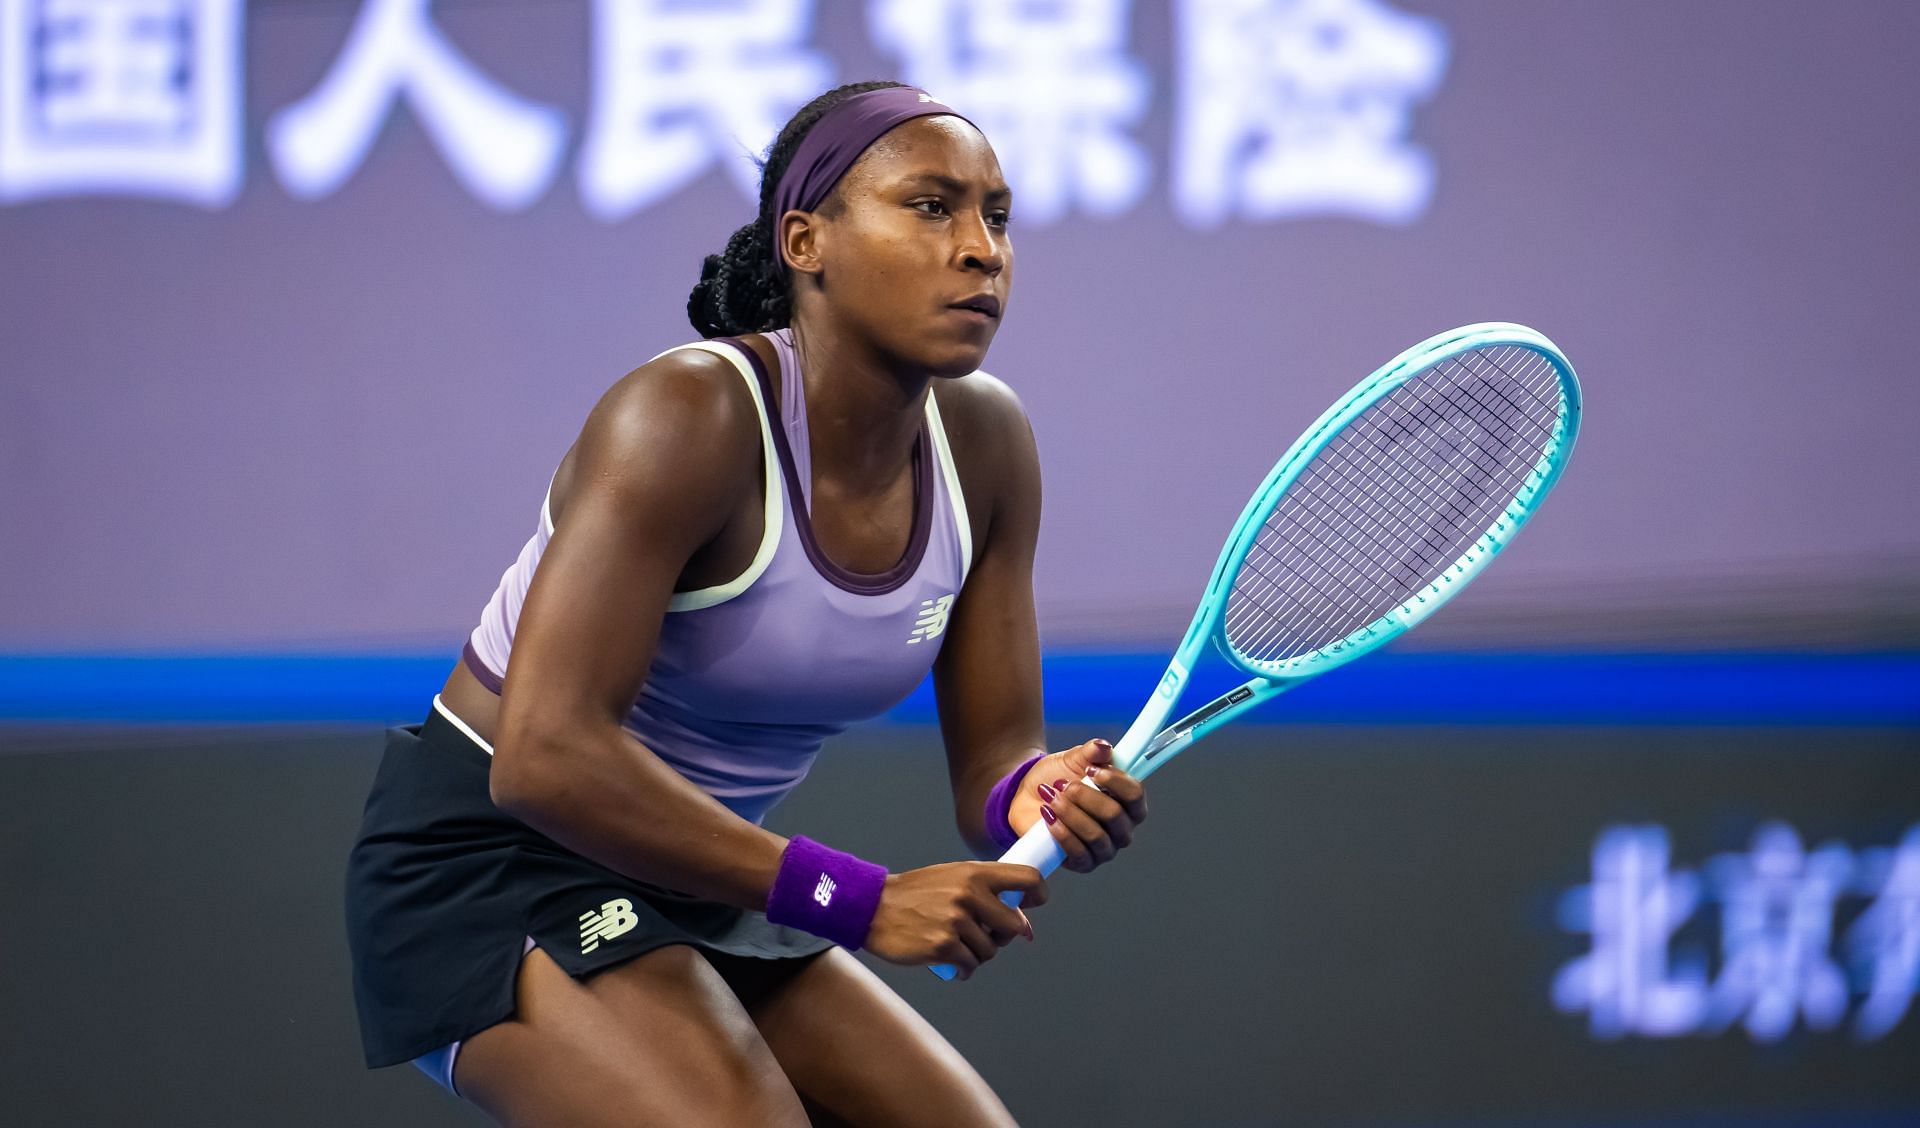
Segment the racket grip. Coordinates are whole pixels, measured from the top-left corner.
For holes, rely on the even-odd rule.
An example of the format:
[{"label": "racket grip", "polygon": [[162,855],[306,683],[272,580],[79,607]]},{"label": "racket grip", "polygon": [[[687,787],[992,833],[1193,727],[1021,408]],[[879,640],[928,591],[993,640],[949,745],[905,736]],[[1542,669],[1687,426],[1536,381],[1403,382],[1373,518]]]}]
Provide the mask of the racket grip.
[{"label": "racket grip", "polygon": [[[1064,852],[1052,835],[1048,824],[1043,820],[1037,822],[998,860],[1002,863],[1027,865],[1037,869],[1043,878],[1055,871],[1065,859]],[[934,974],[944,980],[953,980],[959,970],[952,964],[939,964],[929,967]],[[1022,894],[1016,890],[1009,890],[1001,894],[1001,901],[1012,907],[1018,907],[1022,900]]]}]

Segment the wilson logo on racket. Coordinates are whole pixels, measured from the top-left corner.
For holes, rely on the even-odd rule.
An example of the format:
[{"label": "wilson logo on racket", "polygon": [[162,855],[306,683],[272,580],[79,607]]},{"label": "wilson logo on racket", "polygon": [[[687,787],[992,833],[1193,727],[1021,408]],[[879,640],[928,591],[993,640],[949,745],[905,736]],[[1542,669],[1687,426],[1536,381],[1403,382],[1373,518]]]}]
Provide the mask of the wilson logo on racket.
[{"label": "wilson logo on racket", "polygon": [[624,897],[606,901],[598,910],[592,910],[580,915],[581,927],[582,954],[588,954],[597,949],[602,939],[611,939],[627,933],[637,926],[639,920],[633,911],[633,903]]},{"label": "wilson logo on racket", "polygon": [[908,640],[908,644],[916,644],[938,636],[944,632],[947,624],[949,612],[955,598],[953,593],[936,598],[921,601],[919,614],[914,630]]}]

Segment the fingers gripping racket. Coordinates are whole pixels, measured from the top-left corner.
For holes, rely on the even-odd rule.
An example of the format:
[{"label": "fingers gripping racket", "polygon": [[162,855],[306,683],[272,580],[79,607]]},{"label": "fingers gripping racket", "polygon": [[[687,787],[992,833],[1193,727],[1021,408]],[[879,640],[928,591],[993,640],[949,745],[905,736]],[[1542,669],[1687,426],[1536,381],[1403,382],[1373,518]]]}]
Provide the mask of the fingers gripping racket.
[{"label": "fingers gripping racket", "polygon": [[[1114,748],[1114,764],[1139,779],[1150,775],[1212,730],[1282,692],[1373,651],[1416,625],[1458,593],[1514,536],[1541,504],[1567,462],[1579,425],[1582,402],[1575,372],[1556,346],[1537,331],[1515,324],[1483,323],[1443,333],[1401,354],[1350,391],[1297,440],[1260,485],[1230,533],[1194,618],[1150,700]],[[1194,665],[1209,642],[1250,680],[1170,723]],[[1000,858],[1050,875],[1065,857],[1045,822],[1039,822]],[[957,969],[939,964],[934,973],[951,980]],[[1021,894],[1009,891],[1002,899],[1017,906]]]}]

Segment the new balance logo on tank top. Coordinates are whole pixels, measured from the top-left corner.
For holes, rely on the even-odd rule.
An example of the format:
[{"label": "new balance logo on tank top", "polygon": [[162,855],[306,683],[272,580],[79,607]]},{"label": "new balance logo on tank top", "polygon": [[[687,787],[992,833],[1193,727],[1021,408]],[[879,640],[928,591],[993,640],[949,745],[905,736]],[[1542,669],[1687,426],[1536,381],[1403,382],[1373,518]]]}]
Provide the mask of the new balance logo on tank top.
[{"label": "new balance logo on tank top", "polygon": [[[924,679],[937,656],[951,606],[963,586],[973,550],[965,505],[935,397],[930,394],[913,457],[914,517],[908,548],[894,568],[876,575],[850,573],[830,561],[812,536],[810,514],[811,465],[802,376],[789,329],[769,334],[780,368],[769,375],[754,351],[733,339],[685,345],[727,358],[745,379],[760,412],[765,473],[764,539],[747,571],[724,585],[673,595],[645,685],[625,721],[625,727],[666,762],[739,815],[756,823],[802,779],[824,740],[899,703]],[[468,642],[465,661],[497,693],[509,662],[513,635],[528,586],[553,530],[550,507],[543,504],[539,529],[507,571]],[[779,380],[778,419],[771,415],[773,380]]]},{"label": "new balance logo on tank top", "polygon": [[923,600],[913,633],[908,640],[909,644],[916,644],[938,636],[944,633],[949,610],[955,598],[955,594],[947,594],[934,599]]}]

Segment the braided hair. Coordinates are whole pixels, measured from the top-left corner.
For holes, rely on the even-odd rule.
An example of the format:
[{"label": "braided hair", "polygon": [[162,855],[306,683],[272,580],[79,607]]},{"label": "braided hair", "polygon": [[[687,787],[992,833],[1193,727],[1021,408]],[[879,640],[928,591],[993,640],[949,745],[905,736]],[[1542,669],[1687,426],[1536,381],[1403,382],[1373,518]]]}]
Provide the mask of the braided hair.
[{"label": "braided hair", "polygon": [[734,232],[722,253],[704,258],[701,276],[689,295],[687,310],[692,326],[705,338],[771,331],[788,325],[792,316],[788,282],[775,271],[773,238],[776,216],[771,215],[776,188],[804,137],[821,117],[845,100],[860,93],[905,85],[894,81],[871,81],[844,85],[824,93],[802,107],[783,128],[761,164],[762,175],[758,213],[753,221]]}]

